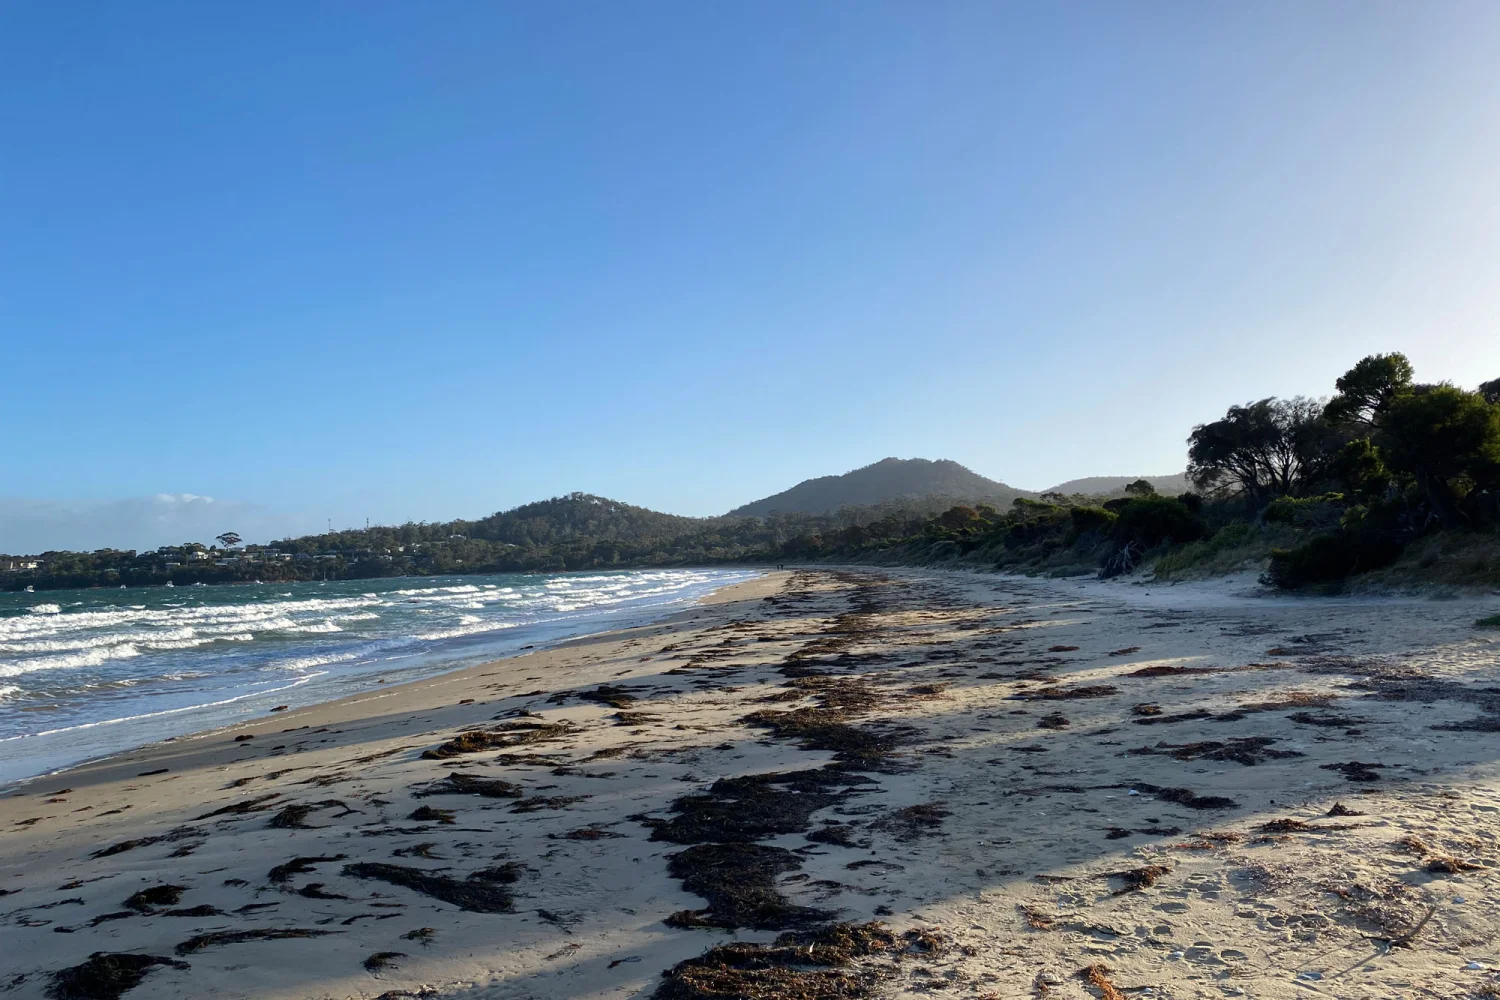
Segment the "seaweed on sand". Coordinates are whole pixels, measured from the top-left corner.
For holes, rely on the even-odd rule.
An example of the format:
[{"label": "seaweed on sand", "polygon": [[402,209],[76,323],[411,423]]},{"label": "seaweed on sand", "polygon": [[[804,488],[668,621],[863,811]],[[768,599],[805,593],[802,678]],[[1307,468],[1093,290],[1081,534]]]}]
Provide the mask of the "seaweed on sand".
[{"label": "seaweed on sand", "polygon": [[344,810],[331,818],[337,819],[347,815],[362,812],[348,806],[344,801],[336,799],[329,799],[311,803],[293,803],[284,807],[268,821],[268,827],[282,829],[317,829],[306,822],[306,818],[315,811],[331,808],[337,808]]},{"label": "seaweed on sand", "polygon": [[245,815],[252,812],[261,811],[271,808],[267,803],[281,797],[281,793],[274,792],[265,795],[237,802],[211,811],[194,818],[199,820],[228,815]]},{"label": "seaweed on sand", "polygon": [[137,891],[124,901],[122,905],[138,912],[149,912],[158,906],[167,906],[176,904],[187,889],[182,885],[162,884]]},{"label": "seaweed on sand", "polygon": [[807,828],[813,812],[840,803],[854,786],[870,783],[870,779],[834,767],[721,778],[703,793],[680,797],[672,804],[673,815],[665,821],[643,820],[652,829],[651,840],[688,844],[711,842],[748,842],[775,835],[799,832]]},{"label": "seaweed on sand", "polygon": [[660,717],[649,713],[636,711],[619,711],[613,716],[616,725],[625,726],[639,726],[646,725],[660,721]]},{"label": "seaweed on sand", "polygon": [[1126,1000],[1125,994],[1121,992],[1107,976],[1111,969],[1102,963],[1094,963],[1078,971],[1076,977],[1095,989],[1099,991],[1100,1000]]},{"label": "seaweed on sand", "polygon": [[[1213,713],[1203,710],[1194,710],[1182,713],[1168,714],[1161,714],[1159,708],[1156,712],[1132,710],[1140,717],[1130,720],[1136,725],[1147,725],[1170,724],[1181,722],[1201,720],[1214,718]],[[1147,706],[1137,706],[1138,710]]]},{"label": "seaweed on sand", "polygon": [[895,750],[899,742],[894,734],[877,732],[869,728],[852,725],[849,721],[857,715],[877,708],[886,698],[881,692],[864,679],[852,677],[836,677],[820,674],[795,675],[787,688],[817,698],[819,705],[782,712],[760,710],[742,718],[744,723],[770,729],[779,738],[796,739],[804,749],[833,751],[839,760],[852,766],[874,768]]},{"label": "seaweed on sand", "polygon": [[320,937],[339,932],[315,929],[296,928],[286,929],[255,929],[236,931],[212,932],[195,936],[177,945],[174,949],[178,955],[188,955],[216,946],[245,942]]},{"label": "seaweed on sand", "polygon": [[855,838],[854,833],[855,827],[851,824],[830,822],[805,834],[805,839],[814,843],[821,843],[839,846],[859,846],[859,842]]},{"label": "seaweed on sand", "polygon": [[1141,835],[1163,837],[1178,836],[1182,831],[1177,827],[1165,827],[1154,825],[1152,826],[1132,829],[1112,826],[1106,828],[1106,839],[1125,839],[1134,835]]},{"label": "seaweed on sand", "polygon": [[184,826],[175,828],[165,834],[121,841],[91,853],[89,858],[98,859],[113,856],[127,851],[161,842],[174,842],[194,837],[202,836],[202,831],[193,827]]},{"label": "seaweed on sand", "polygon": [[345,866],[342,870],[343,876],[364,879],[374,879],[403,887],[454,905],[465,911],[488,913],[512,913],[514,898],[511,891],[494,882],[479,879],[461,880],[438,875],[412,867],[376,862],[362,862]]},{"label": "seaweed on sand", "polygon": [[1197,810],[1210,810],[1234,808],[1238,807],[1238,803],[1226,797],[1218,796],[1201,796],[1185,788],[1166,788],[1144,783],[1134,783],[1130,787],[1141,793],[1154,795],[1159,799]]},{"label": "seaweed on sand", "polygon": [[577,795],[575,796],[534,796],[521,799],[512,806],[510,812],[517,814],[524,814],[543,810],[564,809],[576,802],[582,801],[590,797],[589,795]]},{"label": "seaweed on sand", "polygon": [[789,903],[776,887],[776,876],[800,869],[802,863],[796,854],[783,848],[747,843],[699,844],[669,857],[668,870],[671,876],[681,881],[685,890],[705,898],[710,905],[705,909],[679,911],[666,919],[669,926],[686,927],[708,926],[726,928],[748,927],[759,930],[777,930],[808,926],[829,920],[834,915],[829,911]]},{"label": "seaweed on sand", "polygon": [[364,960],[363,965],[366,970],[372,973],[377,973],[395,966],[397,959],[408,957],[404,953],[389,951],[383,951],[371,954]]},{"label": "seaweed on sand", "polygon": [[1284,818],[1266,822],[1257,827],[1258,832],[1273,834],[1305,832],[1327,832],[1344,831],[1358,828],[1358,824],[1326,824],[1322,825],[1312,824],[1293,818]]},{"label": "seaweed on sand", "polygon": [[1107,873],[1103,878],[1118,879],[1122,882],[1122,887],[1112,894],[1118,896],[1151,887],[1161,878],[1170,873],[1172,869],[1161,865],[1149,865],[1122,871]]},{"label": "seaweed on sand", "polygon": [[1070,688],[1049,688],[1019,693],[1009,696],[1009,700],[1040,701],[1071,700],[1106,697],[1118,694],[1118,689],[1110,685],[1084,685]]},{"label": "seaweed on sand", "polygon": [[1456,874],[1484,869],[1484,865],[1463,860],[1447,855],[1436,855],[1428,859],[1425,869],[1428,873],[1441,874]]},{"label": "seaweed on sand", "polygon": [[629,709],[638,699],[636,694],[630,689],[614,685],[604,684],[594,689],[577,693],[576,697],[618,709]]},{"label": "seaweed on sand", "polygon": [[848,724],[849,711],[837,708],[809,707],[783,712],[760,710],[743,718],[745,723],[770,729],[778,738],[797,739],[803,749],[833,751],[839,760],[853,766],[872,768],[879,766],[899,745],[898,739],[892,735]]},{"label": "seaweed on sand", "polygon": [[1297,751],[1276,750],[1269,748],[1278,740],[1270,737],[1248,737],[1219,741],[1206,741],[1177,745],[1161,742],[1154,747],[1137,747],[1126,752],[1132,755],[1154,755],[1169,756],[1182,761],[1204,760],[1240,763],[1245,766],[1254,766],[1268,759],[1279,759],[1305,756]]},{"label": "seaweed on sand", "polygon": [[166,957],[138,954],[95,952],[84,963],[52,972],[45,993],[52,1000],[115,1000],[140,984],[154,966],[165,966],[185,970],[191,967],[187,963]]},{"label": "seaweed on sand", "polygon": [[855,960],[911,952],[919,955],[927,951],[919,941],[900,938],[879,921],[862,924],[842,923],[815,930],[783,933],[771,945],[736,942],[713,948],[701,955],[684,961],[663,972],[663,981],[652,995],[654,1000],[725,1000],[732,997],[759,1000],[859,1000],[873,995],[889,970],[874,968],[850,969]]},{"label": "seaweed on sand", "polygon": [[311,873],[315,864],[344,860],[346,855],[340,854],[332,856],[312,856],[296,857],[285,863],[273,867],[268,873],[268,880],[275,884],[284,884],[290,881],[293,875]]},{"label": "seaweed on sand", "polygon": [[951,811],[942,808],[942,802],[930,802],[911,806],[895,810],[871,826],[890,833],[896,840],[906,842],[914,841],[924,836],[936,834],[945,818],[952,815]]},{"label": "seaweed on sand", "polygon": [[428,806],[422,806],[412,812],[408,818],[414,821],[423,822],[434,822],[445,825],[454,825],[456,821],[456,814],[453,810],[438,809]]},{"label": "seaweed on sand", "polygon": [[1500,717],[1492,716],[1478,716],[1471,719],[1451,723],[1432,725],[1432,730],[1459,732],[1500,732]]},{"label": "seaweed on sand", "polygon": [[324,883],[318,882],[312,882],[300,889],[297,894],[305,898],[327,900],[346,900],[350,898],[344,895],[326,892],[323,888]]},{"label": "seaweed on sand", "polygon": [[494,731],[476,731],[461,733],[438,747],[423,752],[422,759],[446,759],[465,754],[495,749],[507,749],[541,742],[570,734],[573,727],[564,723],[513,723]]},{"label": "seaweed on sand", "polygon": [[448,794],[471,794],[489,798],[519,798],[523,794],[520,786],[500,778],[490,778],[459,772],[451,772],[443,779],[426,788],[413,793],[417,798]]},{"label": "seaweed on sand", "polygon": [[591,825],[559,834],[553,833],[548,834],[548,839],[559,839],[581,841],[597,841],[595,840],[621,838],[626,835],[605,828],[598,825]]},{"label": "seaweed on sand", "polygon": [[475,871],[467,877],[472,881],[479,881],[494,884],[512,884],[518,881],[525,870],[525,866],[518,862],[507,862],[499,865]]},{"label": "seaweed on sand", "polygon": [[1339,763],[1332,763],[1320,765],[1320,769],[1337,771],[1343,774],[1346,780],[1353,782],[1372,782],[1380,780],[1380,775],[1376,773],[1377,769],[1385,769],[1387,765],[1380,763],[1371,763],[1356,761]]},{"label": "seaweed on sand", "polygon": [[1208,667],[1194,667],[1171,665],[1154,665],[1145,667],[1124,674],[1121,676],[1147,678],[1154,677],[1199,675],[1220,672],[1220,668]]}]

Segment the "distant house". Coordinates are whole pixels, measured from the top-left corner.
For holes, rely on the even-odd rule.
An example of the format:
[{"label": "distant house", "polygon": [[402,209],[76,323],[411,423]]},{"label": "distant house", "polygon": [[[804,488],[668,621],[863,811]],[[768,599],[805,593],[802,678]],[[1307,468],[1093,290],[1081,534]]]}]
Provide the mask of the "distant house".
[{"label": "distant house", "polygon": [[42,564],[40,560],[26,557],[7,558],[0,558],[0,563],[7,572],[20,572],[38,569]]}]

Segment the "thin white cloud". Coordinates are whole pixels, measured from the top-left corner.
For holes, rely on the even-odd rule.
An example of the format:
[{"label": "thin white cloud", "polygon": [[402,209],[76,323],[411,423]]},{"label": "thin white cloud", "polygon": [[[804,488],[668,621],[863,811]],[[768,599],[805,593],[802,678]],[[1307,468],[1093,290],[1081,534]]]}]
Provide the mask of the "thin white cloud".
[{"label": "thin white cloud", "polygon": [[161,545],[198,541],[210,545],[215,535],[232,530],[251,543],[317,531],[316,518],[276,511],[260,505],[187,493],[161,494],[110,501],[69,501],[0,497],[0,553],[31,554],[51,550],[90,551],[101,548],[153,549]]}]

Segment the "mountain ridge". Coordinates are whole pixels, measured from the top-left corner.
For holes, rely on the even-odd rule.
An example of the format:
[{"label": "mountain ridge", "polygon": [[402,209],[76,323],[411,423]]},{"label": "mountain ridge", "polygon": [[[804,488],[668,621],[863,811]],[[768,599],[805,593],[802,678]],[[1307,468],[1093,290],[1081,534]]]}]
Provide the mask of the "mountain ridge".
[{"label": "mountain ridge", "polygon": [[1123,495],[1125,485],[1142,478],[1152,483],[1161,494],[1175,495],[1191,489],[1184,473],[1155,476],[1098,476],[1069,480],[1042,491],[1025,490],[981,475],[951,459],[889,458],[840,474],[805,479],[790,488],[737,507],[723,516],[732,517],[764,517],[774,514],[826,514],[844,507],[869,507],[893,501],[943,498],[954,503],[1008,505],[1018,497],[1035,498],[1050,492],[1104,496]]},{"label": "mountain ridge", "polygon": [[1099,476],[1074,479],[1051,487],[1042,493],[1055,492],[1064,494],[1103,495],[1124,494],[1124,485],[1142,479],[1152,483],[1158,493],[1165,495],[1178,495],[1193,489],[1184,472],[1167,475],[1123,476]]},{"label": "mountain ridge", "polygon": [[953,497],[955,501],[984,502],[1007,506],[1015,498],[1034,494],[985,477],[952,460],[902,459],[892,457],[840,474],[807,479],[788,489],[729,511],[729,517],[764,517],[774,513],[822,514],[845,506],[870,506],[894,499],[917,499],[935,495]]}]

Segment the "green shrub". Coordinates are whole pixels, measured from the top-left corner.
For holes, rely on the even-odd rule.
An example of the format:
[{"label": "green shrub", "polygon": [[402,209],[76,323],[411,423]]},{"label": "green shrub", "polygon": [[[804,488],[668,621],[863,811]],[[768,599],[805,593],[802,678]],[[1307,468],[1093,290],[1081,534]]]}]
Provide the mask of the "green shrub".
[{"label": "green shrub", "polygon": [[1343,493],[1330,493],[1318,496],[1301,498],[1286,496],[1276,498],[1264,509],[1263,518],[1268,523],[1290,524],[1297,527],[1326,530],[1339,524],[1346,508],[1345,499]]},{"label": "green shrub", "polygon": [[1134,543],[1146,550],[1167,542],[1179,544],[1198,540],[1208,534],[1206,522],[1179,499],[1154,496],[1130,499],[1116,509],[1118,519],[1115,526],[1115,540],[1123,545]]},{"label": "green shrub", "polygon": [[1078,537],[1091,532],[1102,535],[1111,533],[1118,519],[1118,515],[1101,507],[1083,506],[1071,508],[1070,514],[1074,536]]},{"label": "green shrub", "polygon": [[1399,541],[1387,535],[1371,533],[1339,532],[1317,536],[1295,549],[1273,549],[1265,579],[1268,584],[1284,589],[1294,589],[1311,584],[1338,581],[1355,574],[1388,566],[1400,556],[1402,547]]}]

